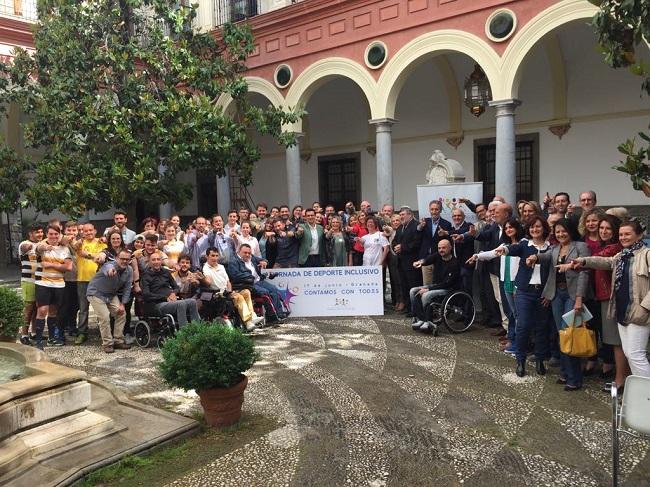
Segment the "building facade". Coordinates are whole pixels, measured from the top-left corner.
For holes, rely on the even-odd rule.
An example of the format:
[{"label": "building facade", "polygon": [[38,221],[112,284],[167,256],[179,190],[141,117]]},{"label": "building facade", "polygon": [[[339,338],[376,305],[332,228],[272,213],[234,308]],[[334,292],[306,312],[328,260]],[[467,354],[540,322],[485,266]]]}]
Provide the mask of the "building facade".
[{"label": "building facade", "polygon": [[[466,181],[483,181],[485,200],[498,193],[509,199],[541,199],[546,192],[568,191],[575,200],[582,189],[595,189],[600,205],[646,206],[646,196],[633,190],[627,176],[611,169],[620,159],[616,145],[649,126],[650,100],[641,96],[640,79],[624,70],[613,70],[604,64],[589,21],[597,9],[586,0],[302,0],[214,0],[199,2],[197,28],[214,32],[223,21],[248,21],[254,30],[256,48],[249,60],[247,78],[253,104],[305,108],[304,119],[285,129],[299,134],[299,145],[286,149],[265,136],[258,139],[263,154],[246,197],[234,178],[216,179],[212,173],[186,174],[184,180],[197,182],[194,200],[177,212],[186,217],[222,211],[245,200],[264,201],[271,205],[320,202],[341,205],[344,200],[369,200],[376,209],[385,203],[416,207],[416,184],[422,184],[432,154],[436,149],[461,163]],[[30,28],[35,16],[35,0],[6,1],[0,9],[0,54],[9,57],[14,46],[32,47]],[[465,81],[474,74],[486,77],[492,98],[478,118],[466,105]],[[22,151],[20,114],[12,108],[3,132],[7,141]],[[217,102],[227,111],[233,107],[226,96]],[[91,218],[109,219],[109,212]]]}]

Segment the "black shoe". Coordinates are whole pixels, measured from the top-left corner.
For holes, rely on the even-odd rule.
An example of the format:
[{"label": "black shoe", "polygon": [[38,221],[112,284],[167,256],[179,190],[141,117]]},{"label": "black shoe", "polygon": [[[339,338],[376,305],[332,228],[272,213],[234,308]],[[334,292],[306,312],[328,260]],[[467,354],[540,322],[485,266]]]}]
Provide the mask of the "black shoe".
[{"label": "black shoe", "polygon": [[408,318],[412,318],[415,316],[409,311],[405,313],[405,316]]},{"label": "black shoe", "polygon": [[572,386],[567,384],[566,386],[565,384],[564,390],[570,392],[579,390],[583,386]]},{"label": "black shoe", "polygon": [[547,371],[545,366],[543,360],[536,360],[536,371],[537,375],[546,375],[546,373]]},{"label": "black shoe", "polygon": [[20,338],[20,342],[21,344],[29,346],[33,344],[32,343],[29,336],[21,336]]},{"label": "black shoe", "polygon": [[556,384],[563,385],[564,385],[568,382],[567,381],[565,378],[561,378],[561,377],[556,380]]},{"label": "black shoe", "polygon": [[517,363],[516,374],[519,377],[523,377],[526,375],[525,366],[525,362],[523,361]]}]

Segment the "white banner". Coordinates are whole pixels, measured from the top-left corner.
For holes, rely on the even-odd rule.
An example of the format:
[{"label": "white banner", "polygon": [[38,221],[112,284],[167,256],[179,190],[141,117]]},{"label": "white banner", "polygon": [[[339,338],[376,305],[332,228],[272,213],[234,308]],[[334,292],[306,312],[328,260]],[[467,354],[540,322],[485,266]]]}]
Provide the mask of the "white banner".
[{"label": "white banner", "polygon": [[458,199],[463,198],[476,204],[482,202],[483,194],[482,196],[483,182],[473,182],[469,183],[456,183],[429,185],[417,185],[417,193],[419,216],[421,218],[429,217],[429,203],[433,200],[437,200],[441,202],[443,208],[441,216],[446,220],[451,221],[451,211],[456,208],[460,208],[465,212],[467,221],[471,223],[476,222],[476,215],[468,209],[465,205],[460,203]]},{"label": "white banner", "polygon": [[351,267],[292,268],[284,269],[272,269],[264,270],[265,275],[271,273],[276,275],[269,282],[277,286],[285,300],[290,304],[292,317],[345,316],[372,315],[383,315],[383,301],[382,270],[380,266],[355,266]]}]

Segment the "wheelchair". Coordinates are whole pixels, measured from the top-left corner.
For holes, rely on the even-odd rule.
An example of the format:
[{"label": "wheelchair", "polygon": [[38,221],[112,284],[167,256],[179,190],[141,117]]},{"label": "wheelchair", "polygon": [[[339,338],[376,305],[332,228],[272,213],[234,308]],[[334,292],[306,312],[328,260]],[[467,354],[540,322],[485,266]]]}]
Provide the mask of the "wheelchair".
[{"label": "wheelchair", "polygon": [[468,330],[474,322],[476,317],[475,305],[472,296],[464,291],[458,290],[453,290],[440,299],[436,299],[429,304],[425,310],[425,314],[430,321],[437,325],[442,324],[452,333],[462,333]]},{"label": "wheelchair", "polygon": [[156,336],[155,341],[158,349],[161,349],[165,341],[169,338],[175,335],[178,328],[175,317],[170,314],[161,315],[156,313],[154,307],[143,303],[139,307],[143,308],[144,313],[136,313],[140,317],[133,326],[133,331],[135,342],[139,347],[145,348],[151,344],[154,333]]},{"label": "wheelchair", "polygon": [[206,321],[213,322],[216,320],[220,320],[226,323],[230,322],[235,327],[245,330],[242,322],[232,300],[227,297],[222,295],[221,291],[207,289],[203,289],[199,294],[199,298],[202,304],[199,311],[200,316]]}]

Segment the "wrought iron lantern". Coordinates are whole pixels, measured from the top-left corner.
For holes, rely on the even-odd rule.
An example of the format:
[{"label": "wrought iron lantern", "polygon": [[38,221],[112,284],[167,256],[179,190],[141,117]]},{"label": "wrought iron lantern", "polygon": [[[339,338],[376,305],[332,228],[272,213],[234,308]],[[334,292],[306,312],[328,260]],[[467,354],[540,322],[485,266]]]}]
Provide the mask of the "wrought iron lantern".
[{"label": "wrought iron lantern", "polygon": [[477,64],[475,64],[475,69],[465,81],[464,88],[464,100],[466,105],[474,116],[479,117],[484,111],[492,97],[490,83],[481,67]]}]

